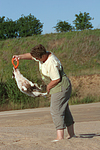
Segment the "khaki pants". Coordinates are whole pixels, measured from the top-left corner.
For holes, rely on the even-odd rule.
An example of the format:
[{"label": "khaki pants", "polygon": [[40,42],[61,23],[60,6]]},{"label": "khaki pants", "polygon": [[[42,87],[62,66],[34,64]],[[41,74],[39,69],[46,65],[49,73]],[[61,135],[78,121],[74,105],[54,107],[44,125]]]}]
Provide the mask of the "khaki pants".
[{"label": "khaki pants", "polygon": [[72,90],[71,85],[66,89],[65,90],[62,86],[62,91],[57,93],[52,94],[51,97],[51,104],[50,108],[53,121],[56,127],[56,129],[65,129],[66,127],[67,125],[67,127],[73,124],[74,123],[73,118],[69,109],[69,107],[68,103],[71,93]]}]

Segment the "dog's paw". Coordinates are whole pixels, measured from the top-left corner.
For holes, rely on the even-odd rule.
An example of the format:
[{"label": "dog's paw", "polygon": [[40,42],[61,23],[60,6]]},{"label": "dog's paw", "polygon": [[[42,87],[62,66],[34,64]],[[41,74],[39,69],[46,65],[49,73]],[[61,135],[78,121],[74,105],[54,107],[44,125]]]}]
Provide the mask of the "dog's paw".
[{"label": "dog's paw", "polygon": [[27,91],[27,88],[24,86],[22,86],[22,91]]}]

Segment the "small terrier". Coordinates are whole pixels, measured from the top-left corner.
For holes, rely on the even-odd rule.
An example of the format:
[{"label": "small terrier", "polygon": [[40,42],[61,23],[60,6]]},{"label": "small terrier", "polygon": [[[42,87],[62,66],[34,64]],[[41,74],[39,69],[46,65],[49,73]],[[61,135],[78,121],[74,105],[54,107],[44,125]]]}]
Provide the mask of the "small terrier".
[{"label": "small terrier", "polygon": [[45,93],[40,92],[42,91],[42,88],[37,85],[37,83],[33,83],[24,77],[20,72],[18,68],[16,70],[13,66],[13,74],[12,78],[16,78],[15,79],[17,83],[17,85],[20,90],[20,91],[29,96],[35,97],[42,96],[46,96],[47,94],[47,92]]}]

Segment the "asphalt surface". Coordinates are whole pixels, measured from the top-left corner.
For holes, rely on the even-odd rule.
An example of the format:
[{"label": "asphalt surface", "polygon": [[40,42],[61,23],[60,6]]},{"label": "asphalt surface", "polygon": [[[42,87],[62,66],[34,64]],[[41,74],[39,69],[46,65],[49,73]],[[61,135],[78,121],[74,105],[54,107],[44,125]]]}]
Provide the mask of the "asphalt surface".
[{"label": "asphalt surface", "polygon": [[[81,122],[96,121],[100,121],[100,102],[96,103],[83,104],[77,105],[71,105],[69,106],[74,118],[75,122]],[[48,107],[44,107],[46,108],[38,108],[32,109],[18,110],[6,111],[0,112],[0,122],[1,124],[2,120],[6,120],[6,121],[10,119],[8,118],[11,118],[15,120],[17,119],[21,120],[20,119],[28,118],[27,119],[31,118],[29,119],[33,118],[32,119],[35,117],[39,117],[40,118],[46,116],[44,115],[48,116],[47,120],[52,122],[50,111],[50,108]]]}]

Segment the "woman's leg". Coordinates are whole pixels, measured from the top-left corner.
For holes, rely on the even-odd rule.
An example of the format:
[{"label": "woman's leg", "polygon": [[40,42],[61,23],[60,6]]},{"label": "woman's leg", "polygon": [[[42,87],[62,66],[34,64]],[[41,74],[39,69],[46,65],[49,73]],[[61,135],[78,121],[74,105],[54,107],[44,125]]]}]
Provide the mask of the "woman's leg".
[{"label": "woman's leg", "polygon": [[68,134],[67,139],[69,139],[73,137],[74,135],[75,137],[74,128],[74,124],[71,125],[67,127]]},{"label": "woman's leg", "polygon": [[[74,130],[74,121],[73,117],[69,108],[69,104],[67,103],[65,111],[65,123],[67,128],[68,134],[67,138],[69,139],[70,138],[74,136],[75,135]],[[67,99],[69,95],[69,99],[71,94],[72,88],[70,84],[68,91],[66,93],[66,97]]]},{"label": "woman's leg", "polygon": [[68,133],[67,139],[68,137],[68,139],[74,136],[75,135],[74,130],[74,122],[73,117],[70,111],[68,103],[66,108],[65,115],[65,121]]},{"label": "woman's leg", "polygon": [[[56,127],[57,132],[57,136],[56,140],[59,140],[64,138],[64,130],[66,127],[67,125],[67,127],[73,124],[74,123],[73,118],[69,109],[68,104],[68,100],[70,96],[71,92],[71,86],[69,86],[69,88],[67,90],[63,88],[62,87],[62,91],[51,95],[51,113],[53,120],[54,123]],[[70,132],[70,129],[69,130]]]},{"label": "woman's leg", "polygon": [[51,97],[51,107],[50,107],[52,118],[56,128],[57,137],[56,138],[54,141],[57,140],[64,139],[64,129],[66,128],[66,124],[64,123],[65,121],[64,120],[65,116],[64,118],[65,115],[64,110],[65,108],[64,103],[62,108],[62,104],[64,100],[62,99],[66,99],[62,96],[64,95],[63,92],[57,92],[59,93],[52,94]]},{"label": "woman's leg", "polygon": [[57,132],[57,136],[56,140],[59,140],[64,139],[64,129],[58,129]]}]

